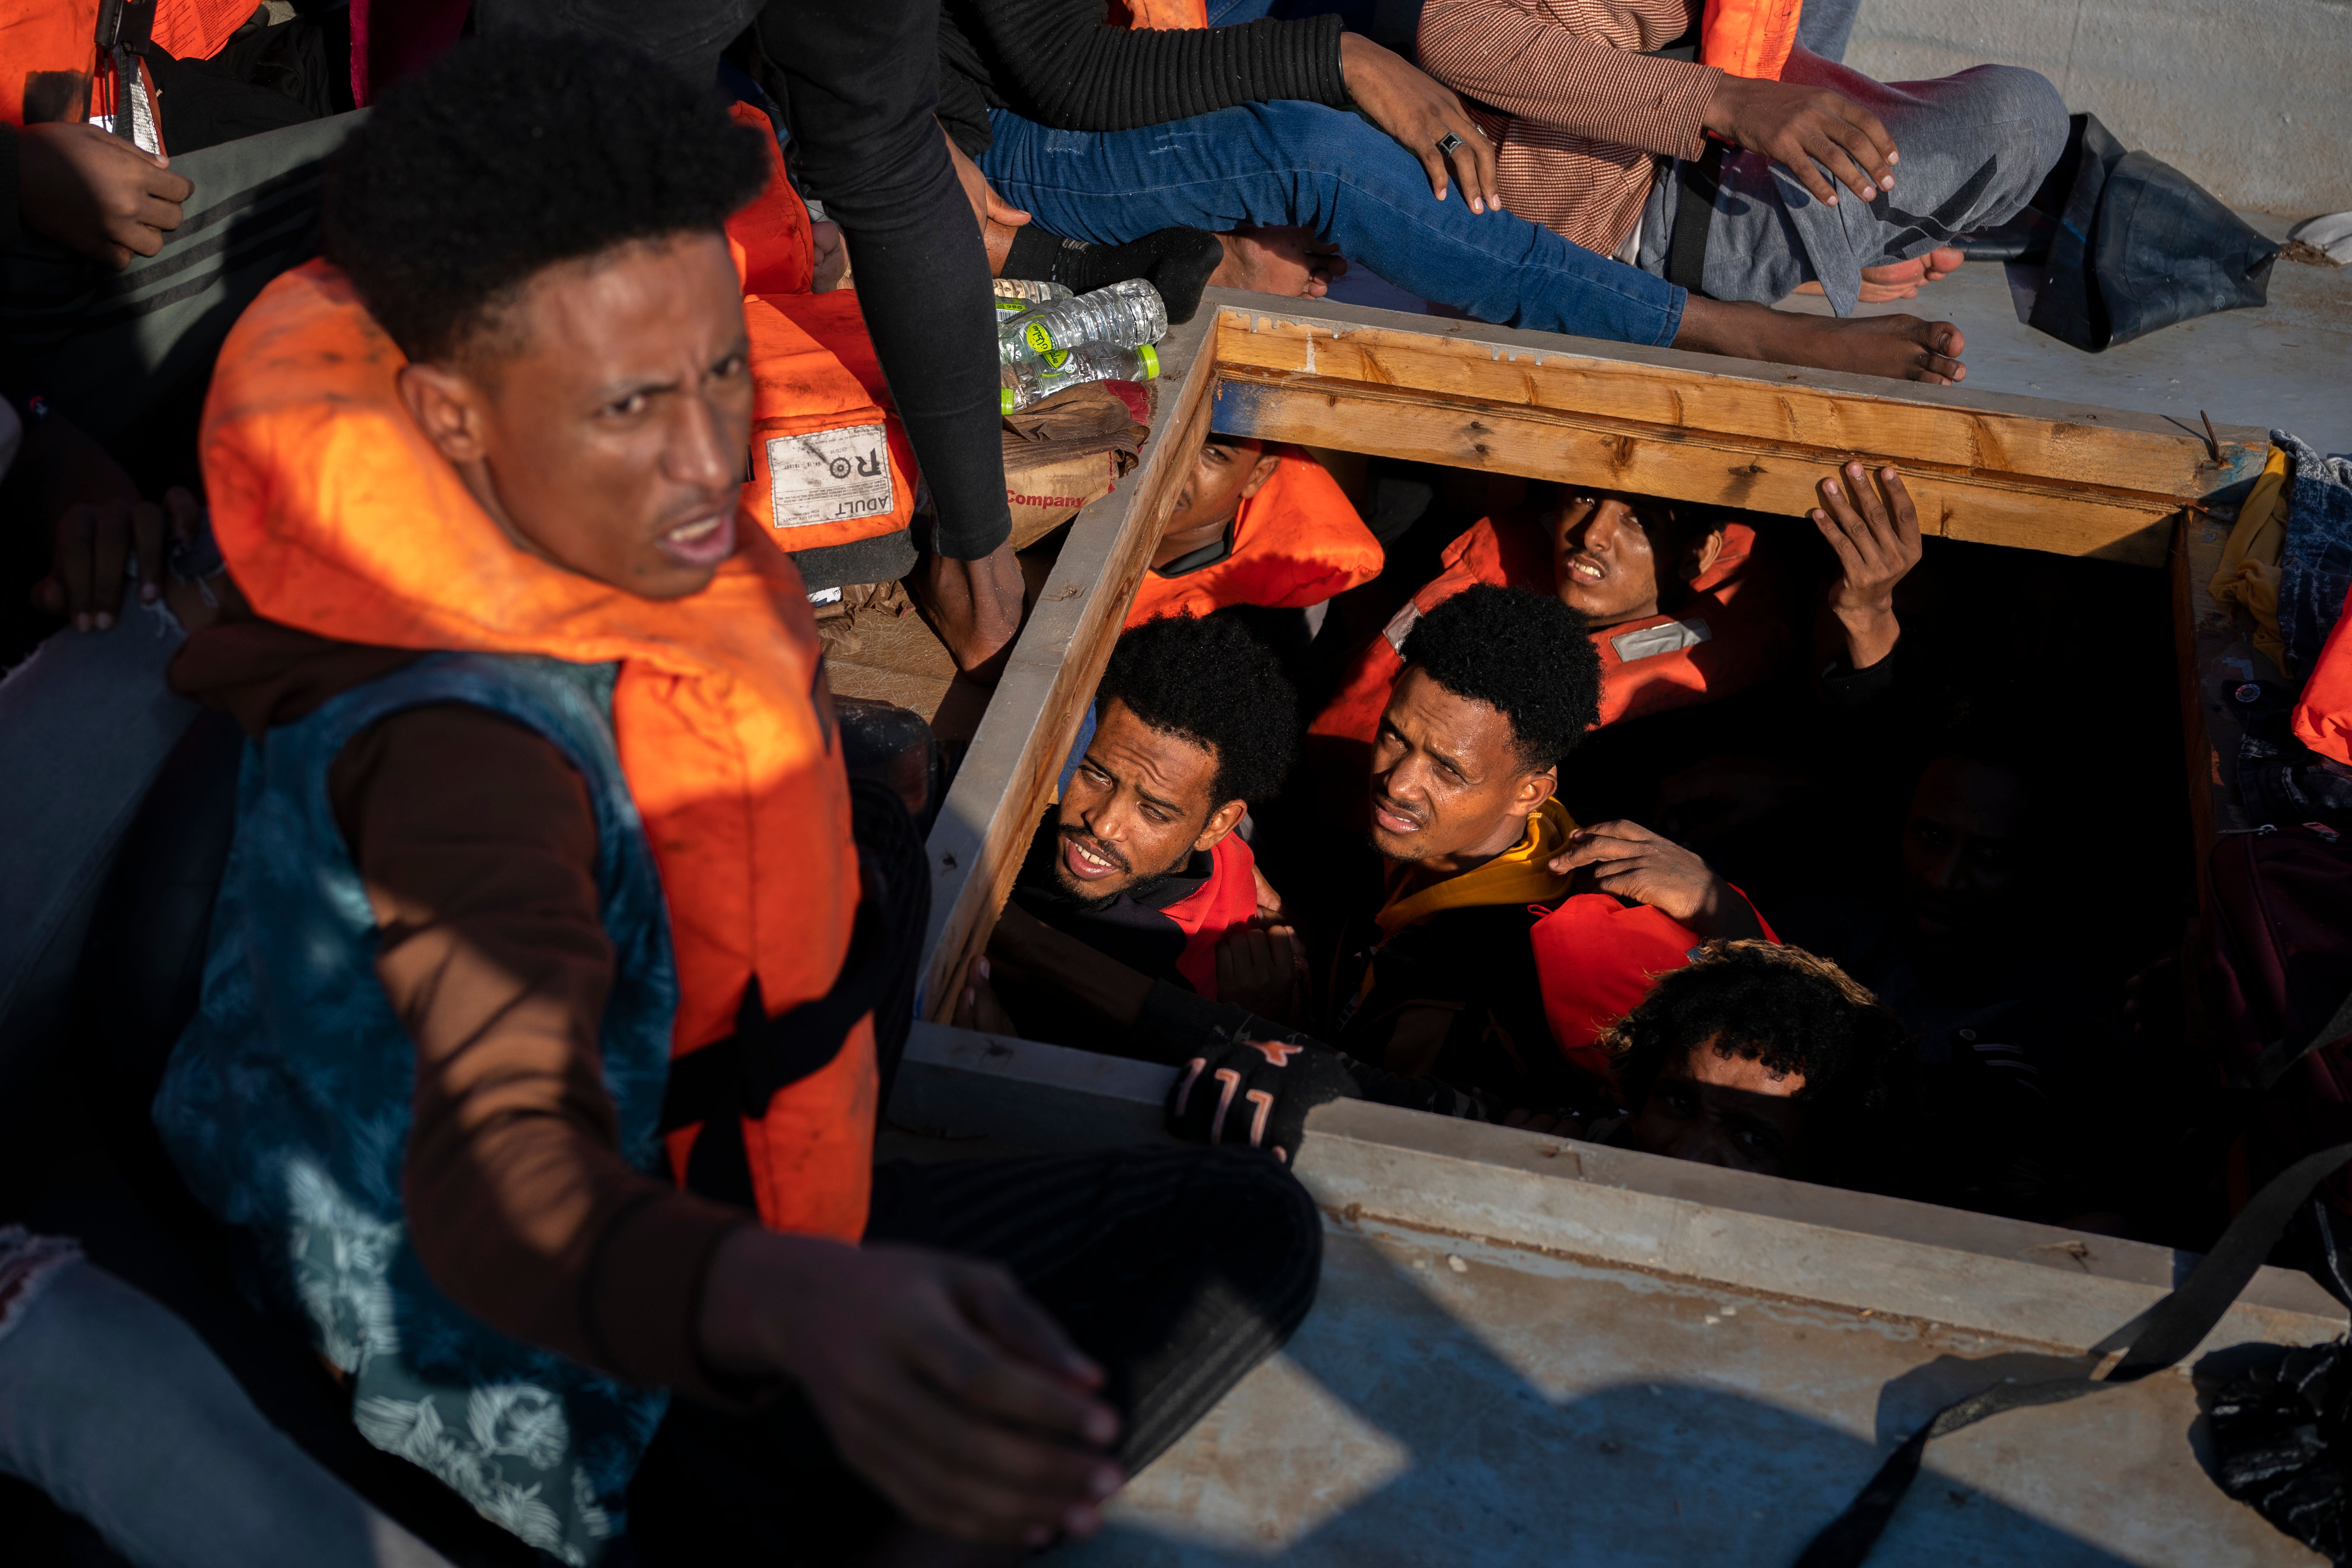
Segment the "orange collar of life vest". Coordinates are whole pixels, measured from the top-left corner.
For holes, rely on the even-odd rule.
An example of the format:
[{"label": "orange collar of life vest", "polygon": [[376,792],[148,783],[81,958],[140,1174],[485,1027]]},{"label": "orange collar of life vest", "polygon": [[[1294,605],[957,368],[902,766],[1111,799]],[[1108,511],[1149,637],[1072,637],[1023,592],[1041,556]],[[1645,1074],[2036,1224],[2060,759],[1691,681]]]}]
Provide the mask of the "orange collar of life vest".
[{"label": "orange collar of life vest", "polygon": [[1242,501],[1234,521],[1232,551],[1224,559],[1174,578],[1146,572],[1125,622],[1129,628],[1159,616],[1190,614],[1203,617],[1221,608],[1245,605],[1274,608],[1309,607],[1379,576],[1385,552],[1333,478],[1315,458],[1293,446],[1272,447],[1280,460],[1258,492]]},{"label": "orange collar of life vest", "polygon": [[394,380],[405,360],[337,269],[317,260],[274,279],[238,321],[225,343],[205,411],[201,445],[215,531],[237,584],[262,616],[326,637],[382,646],[618,662],[612,710],[618,753],[658,867],[670,915],[681,994],[672,1047],[681,1053],[730,1034],[742,990],[755,972],[772,1013],[827,993],[845,956],[859,889],[845,777],[835,745],[813,619],[797,571],[758,526],[741,528],[742,545],[701,594],[669,603],[638,597],[529,555],[510,542],[410,417]]}]

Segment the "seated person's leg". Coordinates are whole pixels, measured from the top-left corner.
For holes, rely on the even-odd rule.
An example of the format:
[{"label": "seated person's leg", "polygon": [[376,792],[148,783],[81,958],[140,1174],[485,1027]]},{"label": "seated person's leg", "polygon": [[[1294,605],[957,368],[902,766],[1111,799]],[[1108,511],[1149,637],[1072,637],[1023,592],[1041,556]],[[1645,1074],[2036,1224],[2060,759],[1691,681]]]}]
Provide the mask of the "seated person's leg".
[{"label": "seated person's leg", "polygon": [[[1841,310],[1851,307],[1863,270],[1929,258],[1927,271],[1948,271],[1949,263],[1933,254],[1961,232],[2007,220],[2026,204],[2064,150],[2069,123],[2064,104],[2046,78],[2020,68],[1988,64],[1931,81],[1884,84],[1799,49],[1782,73],[1784,85],[1828,89],[1878,118],[1901,154],[1892,187],[1866,204],[1846,192],[1836,206],[1822,205],[1761,152],[1727,156],[1706,247],[1703,288],[1713,299],[1770,303],[1817,279]],[[1644,262],[1653,249],[1645,214]]]},{"label": "seated person's leg", "polygon": [[1052,230],[1113,244],[1177,224],[1223,232],[1250,226],[1300,226],[1397,286],[1493,321],[1646,343],[1668,343],[1675,325],[1671,293],[1507,213],[1473,214],[1457,190],[1436,201],[1424,165],[1390,136],[1354,115],[1300,101],[1259,103],[1127,132],[1059,132],[1001,110],[991,117],[995,142],[980,163],[1000,192]]},{"label": "seated person's leg", "polygon": [[1213,230],[1297,226],[1398,287],[1487,321],[1586,336],[1915,379],[1957,379],[1960,335],[1948,325],[1894,316],[1845,324],[1682,296],[1662,280],[1600,257],[1504,210],[1472,213],[1457,190],[1433,200],[1427,170],[1394,139],[1350,113],[1290,100],[1249,105],[1128,132],[1057,132],[1003,110],[991,115],[994,143],[979,163],[997,190],[1052,231],[1113,245],[1174,226]]},{"label": "seated person's leg", "polygon": [[[1321,1251],[1320,1224],[1311,1199],[1266,1155],[1242,1151],[1133,1150],[1066,1156],[878,1167],[868,1244],[936,1248],[1004,1269],[1103,1372],[1102,1395],[1120,1417],[1108,1454],[1108,1475],[1136,1475],[1297,1330],[1312,1302]],[[642,1469],[632,1497],[632,1532],[663,1561],[701,1552],[715,1561],[834,1561],[911,1537],[896,1509],[842,1461],[854,1437],[829,1438],[808,1403],[796,1394],[749,1417],[676,1406]]]}]

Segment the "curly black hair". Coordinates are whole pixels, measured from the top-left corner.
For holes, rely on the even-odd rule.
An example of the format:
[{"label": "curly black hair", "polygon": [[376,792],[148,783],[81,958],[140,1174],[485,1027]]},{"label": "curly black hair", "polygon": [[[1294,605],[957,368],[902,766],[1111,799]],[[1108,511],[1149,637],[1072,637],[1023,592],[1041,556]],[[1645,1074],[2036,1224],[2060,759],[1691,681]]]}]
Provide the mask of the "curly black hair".
[{"label": "curly black hair", "polygon": [[1124,633],[1117,641],[1097,693],[1097,710],[1116,698],[1150,729],[1182,737],[1214,752],[1218,771],[1210,789],[1213,806],[1237,799],[1257,805],[1277,793],[1296,759],[1300,726],[1296,693],[1274,655],[1250,635],[1238,619],[1214,616],[1204,619],[1187,615],[1156,617]]},{"label": "curly black hair", "polygon": [[717,94],[614,44],[557,35],[528,41],[465,42],[391,90],[329,162],[321,222],[325,257],[348,275],[373,315],[412,360],[448,359],[534,275],[555,263],[593,256],[627,241],[721,229],[728,216],[762,189],[767,163],[756,132],[734,126]]},{"label": "curly black hair", "polygon": [[1844,1128],[1864,1119],[1882,1119],[1896,1109],[1914,1054],[1906,1029],[1896,1016],[1834,963],[1797,948],[1759,941],[1708,942],[1692,963],[1659,977],[1643,1001],[1601,1037],[1600,1043],[1612,1055],[1627,1106],[1638,1109],[1665,1068],[1711,1041],[1717,1053],[1756,1060],[1775,1076],[1798,1072],[1806,1081],[1791,1099],[1820,1107]]},{"label": "curly black hair", "polygon": [[1601,668],[1584,617],[1553,595],[1479,584],[1454,595],[1420,616],[1401,648],[1405,668],[1419,668],[1456,697],[1489,704],[1508,718],[1521,758],[1530,769],[1547,769],[1564,760],[1598,720]]}]

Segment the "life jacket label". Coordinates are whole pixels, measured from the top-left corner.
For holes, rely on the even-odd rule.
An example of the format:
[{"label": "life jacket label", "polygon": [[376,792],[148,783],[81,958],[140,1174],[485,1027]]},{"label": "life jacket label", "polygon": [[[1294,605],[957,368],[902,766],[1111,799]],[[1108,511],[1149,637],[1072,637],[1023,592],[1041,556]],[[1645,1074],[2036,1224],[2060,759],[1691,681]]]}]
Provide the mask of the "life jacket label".
[{"label": "life jacket label", "polygon": [[1664,625],[1628,631],[1609,639],[1620,661],[1624,663],[1678,651],[1713,640],[1713,633],[1705,619],[1670,621]]},{"label": "life jacket label", "polygon": [[773,525],[779,529],[830,523],[889,513],[896,504],[884,426],[873,424],[773,437],[766,441]]}]

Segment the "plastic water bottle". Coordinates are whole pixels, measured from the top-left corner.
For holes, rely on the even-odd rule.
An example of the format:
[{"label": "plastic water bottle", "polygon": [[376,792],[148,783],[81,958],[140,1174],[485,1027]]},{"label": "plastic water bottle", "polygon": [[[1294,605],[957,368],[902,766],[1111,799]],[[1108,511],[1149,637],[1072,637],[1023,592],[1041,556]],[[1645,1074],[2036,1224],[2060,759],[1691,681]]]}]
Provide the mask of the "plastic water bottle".
[{"label": "plastic water bottle", "polygon": [[1066,353],[1058,366],[1050,367],[1037,363],[1007,364],[1001,369],[1001,411],[1008,414],[1025,408],[1070,387],[1091,382],[1115,379],[1139,382],[1156,379],[1160,372],[1157,351],[1148,343],[1121,349],[1089,343]]},{"label": "plastic water bottle", "polygon": [[1042,280],[992,279],[995,312],[1000,322],[1008,315],[1022,313],[1036,306],[1074,297],[1074,291],[1066,285]]},{"label": "plastic water bottle", "polygon": [[1123,349],[1157,342],[1167,331],[1166,307],[1150,280],[1132,278],[1089,293],[1037,306],[999,324],[1001,363],[1055,365],[1058,357],[1087,345]]}]

